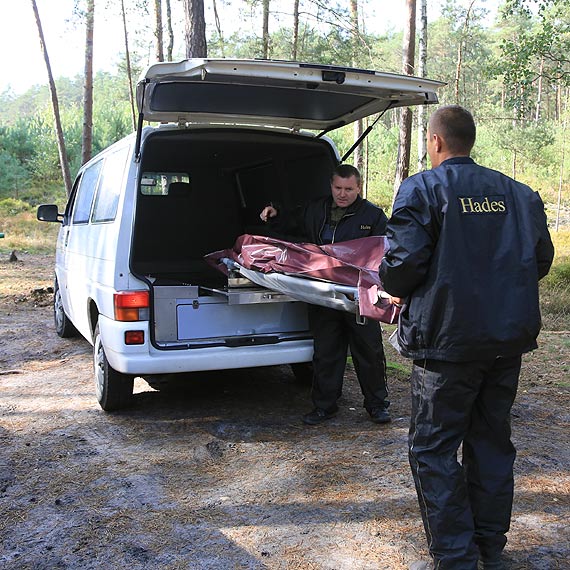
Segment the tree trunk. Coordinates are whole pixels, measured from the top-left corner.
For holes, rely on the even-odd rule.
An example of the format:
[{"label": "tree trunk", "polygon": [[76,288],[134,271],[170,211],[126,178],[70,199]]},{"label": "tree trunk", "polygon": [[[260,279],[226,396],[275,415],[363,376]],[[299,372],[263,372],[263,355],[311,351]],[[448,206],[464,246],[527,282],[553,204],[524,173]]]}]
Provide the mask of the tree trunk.
[{"label": "tree trunk", "polygon": [[564,183],[564,173],[565,151],[566,139],[567,123],[567,119],[564,119],[563,124],[562,138],[561,157],[559,179],[558,191],[557,200],[556,219],[555,224],[555,231],[558,232],[560,225],[560,215],[562,199],[562,194]]},{"label": "tree trunk", "polygon": [[173,56],[174,36],[172,24],[171,0],[165,0],[166,4],[166,17],[167,21],[166,23],[168,36],[167,55],[167,61],[173,61]]},{"label": "tree trunk", "polygon": [[294,0],[293,19],[293,30],[292,53],[292,60],[295,61],[297,60],[298,49],[299,29],[299,0]]},{"label": "tree trunk", "polygon": [[[427,0],[420,0],[420,21],[419,44],[419,64],[418,75],[421,77],[427,77],[427,55],[428,33]],[[427,107],[421,104],[418,108],[418,171],[424,171],[427,167],[427,150],[426,146],[427,128]]]},{"label": "tree trunk", "polygon": [[270,0],[263,0],[263,28],[262,35],[263,53],[262,55],[263,59],[268,59],[269,55],[269,6]]},{"label": "tree trunk", "polygon": [[559,122],[562,115],[562,93],[563,85],[561,80],[560,79],[557,81],[556,102],[556,115],[555,120]]},{"label": "tree trunk", "polygon": [[517,172],[517,157],[518,159],[517,150],[515,149],[513,150],[512,165],[512,177],[515,181],[516,180]]},{"label": "tree trunk", "polygon": [[204,8],[204,4],[203,0],[183,0],[185,16],[185,32],[186,54],[186,58],[203,58],[207,57],[207,45],[206,41]]},{"label": "tree trunk", "polygon": [[82,164],[86,163],[91,158],[92,152],[93,117],[93,47],[94,25],[94,0],[87,0],[86,19],[86,34],[85,57],[83,108],[83,123],[82,146]]},{"label": "tree trunk", "polygon": [[414,74],[415,43],[416,25],[416,0],[406,0],[406,8],[407,12],[406,23],[403,39],[403,74],[412,75]]},{"label": "tree trunk", "polygon": [[155,30],[154,34],[156,39],[155,49],[155,53],[156,61],[163,62],[164,60],[163,41],[162,18],[162,7],[161,0],[154,0],[155,24]]},{"label": "tree trunk", "polygon": [[469,27],[472,8],[476,0],[472,0],[469,6],[465,17],[465,21],[463,27],[463,31],[459,39],[458,53],[456,69],[455,86],[455,100],[456,104],[460,104],[460,93],[459,95],[461,73],[462,71],[463,49],[464,44],[467,38],[468,31]]},{"label": "tree trunk", "polygon": [[216,0],[213,0],[213,7],[215,23],[218,34],[220,45],[221,54],[222,58],[225,57],[224,43],[221,25],[218,13]]},{"label": "tree trunk", "polygon": [[537,100],[535,114],[535,122],[538,123],[540,119],[541,111],[542,100],[543,84],[544,57],[541,57],[539,72],[537,91]]},{"label": "tree trunk", "polygon": [[121,10],[122,14],[125,48],[125,54],[127,77],[129,92],[129,100],[131,109],[132,123],[133,130],[135,130],[137,123],[136,119],[135,108],[133,84],[132,71],[130,59],[130,53],[128,41],[127,25],[125,8],[124,4],[124,0],[121,0]]},{"label": "tree trunk", "polygon": [[52,72],[40,18],[35,0],[31,0],[38,31],[41,49],[46,65],[51,96],[58,147],[59,157],[62,176],[66,191],[68,197],[71,193],[72,185],[71,178],[60,115],[59,106],[56,88]]},{"label": "tree trunk", "polygon": [[[409,173],[412,123],[412,110],[408,107],[401,108],[400,119],[400,128],[397,165],[394,186],[394,199],[403,180],[408,177]],[[403,41],[403,74],[413,75],[414,71],[415,38],[416,18],[416,4],[415,0],[406,0],[407,15]]]},{"label": "tree trunk", "polygon": [[[358,0],[350,0],[351,26],[353,34],[353,38],[352,63],[353,67],[357,67],[356,56],[358,52],[359,29]],[[354,150],[353,163],[363,175],[364,157],[362,145],[360,145]],[[356,142],[363,132],[363,123],[362,118],[354,122],[354,141]]]}]

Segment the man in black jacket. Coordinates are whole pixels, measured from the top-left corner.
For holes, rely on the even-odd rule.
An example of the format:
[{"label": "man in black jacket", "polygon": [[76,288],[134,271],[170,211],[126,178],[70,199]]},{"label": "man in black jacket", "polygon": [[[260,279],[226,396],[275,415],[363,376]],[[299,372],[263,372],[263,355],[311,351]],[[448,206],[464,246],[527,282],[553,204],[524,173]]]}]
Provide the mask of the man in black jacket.
[{"label": "man in black jacket", "polygon": [[[309,305],[308,312],[310,326],[314,341],[312,401],[315,409],[303,416],[304,424],[317,425],[333,417],[338,411],[337,400],[341,395],[348,348],[349,346],[364,399],[364,405],[374,423],[386,423],[391,421],[388,409],[389,404],[386,380],[386,364],[379,322],[369,320],[364,323],[357,322],[353,314],[315,305]],[[295,212],[280,216],[275,206],[266,206],[259,216],[265,222],[270,221],[282,231],[302,236],[306,241],[320,245],[384,234],[387,218],[381,209],[361,197],[361,179],[359,171],[351,165],[341,163],[334,171],[331,178],[331,196],[310,202]]]},{"label": "man in black jacket", "polygon": [[[389,248],[379,270],[384,289],[403,305],[397,332],[397,345],[402,355],[414,359],[411,378],[412,404],[409,438],[409,457],[432,561],[412,563],[413,570],[466,570],[503,568],[501,557],[511,519],[515,449],[510,439],[510,411],[516,394],[522,354],[534,349],[541,324],[537,282],[549,272],[554,252],[541,199],[532,189],[498,172],[477,165],[469,156],[475,141],[476,128],[471,113],[459,106],[440,107],[431,117],[428,127],[428,152],[433,168],[406,179],[399,190],[387,228]],[[462,465],[457,460],[457,451],[462,443]]]}]

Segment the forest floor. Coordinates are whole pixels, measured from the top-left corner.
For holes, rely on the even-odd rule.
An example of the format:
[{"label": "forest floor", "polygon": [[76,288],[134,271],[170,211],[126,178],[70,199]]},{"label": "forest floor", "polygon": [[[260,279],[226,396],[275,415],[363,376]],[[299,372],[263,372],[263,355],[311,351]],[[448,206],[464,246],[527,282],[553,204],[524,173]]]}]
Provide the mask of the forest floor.
[{"label": "forest floor", "polygon": [[[402,570],[427,552],[415,493],[408,465],[406,444],[409,416],[408,362],[403,361],[385,340],[388,358],[392,423],[380,426],[369,422],[353,369],[348,368],[338,417],[315,428],[303,425],[299,417],[310,409],[308,388],[295,382],[287,366],[185,376],[166,391],[154,391],[141,378],[135,381],[135,404],[128,410],[110,414],[100,410],[94,395],[90,344],[80,339],[60,339],[54,332],[51,303],[53,256],[20,254],[17,262],[0,259],[0,565],[5,570],[81,569],[312,570]],[[517,448],[515,504],[506,555],[508,569],[570,569],[570,405],[570,332],[543,330],[538,350],[525,356],[518,399],[513,409],[513,439]]]}]

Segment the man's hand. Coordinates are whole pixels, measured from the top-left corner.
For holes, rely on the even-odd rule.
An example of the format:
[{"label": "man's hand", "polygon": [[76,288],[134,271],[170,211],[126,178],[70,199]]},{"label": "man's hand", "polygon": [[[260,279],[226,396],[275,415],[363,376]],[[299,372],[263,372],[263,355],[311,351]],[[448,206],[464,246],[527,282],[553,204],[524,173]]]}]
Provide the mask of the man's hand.
[{"label": "man's hand", "polygon": [[389,302],[393,305],[400,308],[403,306],[404,300],[404,299],[398,297],[394,297],[390,296]]},{"label": "man's hand", "polygon": [[277,216],[277,211],[272,205],[268,205],[270,206],[267,206],[262,210],[260,214],[260,218],[263,222],[267,222],[269,218],[273,218],[273,217]]},{"label": "man's hand", "polygon": [[380,302],[387,302],[390,304],[400,308],[402,307],[404,301],[403,299],[398,297],[394,297],[388,294],[387,292],[383,291],[379,291],[378,294],[378,298]]}]

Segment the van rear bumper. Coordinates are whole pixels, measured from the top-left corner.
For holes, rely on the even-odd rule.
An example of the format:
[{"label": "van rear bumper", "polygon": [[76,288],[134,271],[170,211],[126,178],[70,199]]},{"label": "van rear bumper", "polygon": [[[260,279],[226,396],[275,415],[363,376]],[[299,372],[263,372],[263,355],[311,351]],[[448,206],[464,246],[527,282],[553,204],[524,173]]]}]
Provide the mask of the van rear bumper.
[{"label": "van rear bumper", "polygon": [[[232,369],[289,364],[311,361],[313,353],[313,339],[283,341],[275,344],[267,344],[252,346],[235,346],[209,347],[178,350],[159,350],[150,345],[148,322],[120,322],[100,316],[99,323],[101,338],[107,359],[112,367],[119,372],[131,375],[163,374],[200,371]],[[141,345],[125,345],[124,339],[126,330],[144,330],[146,342]]]}]

